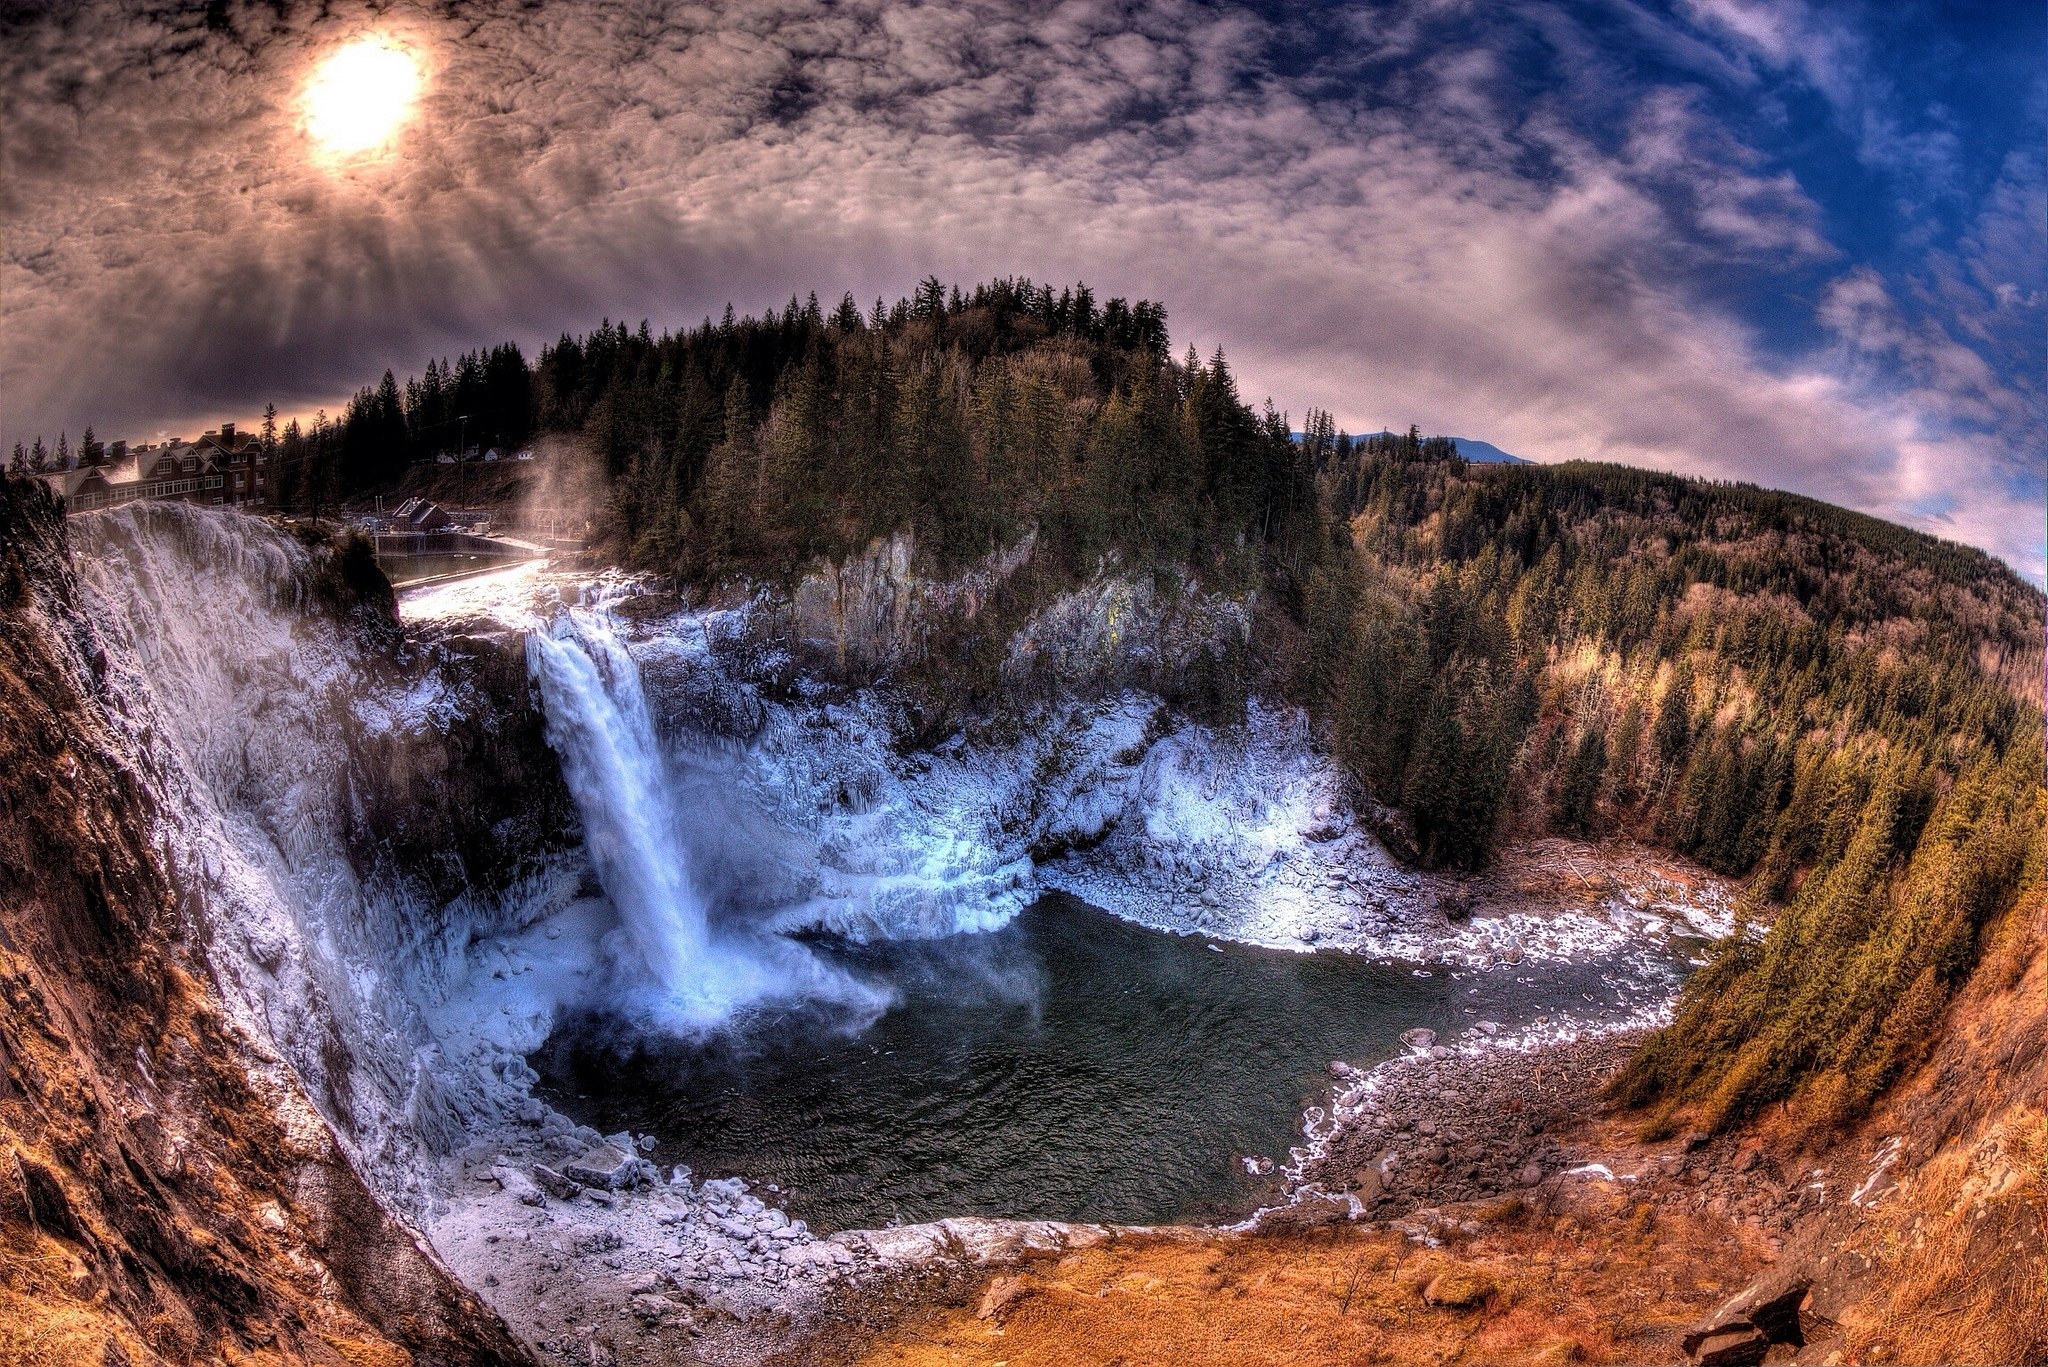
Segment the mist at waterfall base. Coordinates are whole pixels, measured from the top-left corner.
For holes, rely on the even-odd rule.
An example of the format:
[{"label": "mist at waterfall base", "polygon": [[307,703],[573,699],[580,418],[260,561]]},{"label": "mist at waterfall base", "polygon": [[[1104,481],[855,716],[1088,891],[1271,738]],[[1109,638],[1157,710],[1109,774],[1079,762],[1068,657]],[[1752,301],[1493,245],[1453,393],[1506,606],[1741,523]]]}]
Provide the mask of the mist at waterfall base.
[{"label": "mist at waterfall base", "polygon": [[700,788],[688,803],[655,726],[636,664],[611,611],[614,593],[595,588],[581,605],[565,605],[546,628],[528,633],[529,667],[542,695],[548,741],[558,756],[583,825],[587,852],[621,924],[606,937],[605,1010],[636,1031],[697,1039],[746,1017],[773,1016],[793,1010],[838,1029],[857,1029],[876,1018],[894,1000],[891,991],[817,955],[804,944],[713,913],[732,901],[701,885],[704,869],[725,862],[698,858],[703,846],[724,840],[740,819]]}]

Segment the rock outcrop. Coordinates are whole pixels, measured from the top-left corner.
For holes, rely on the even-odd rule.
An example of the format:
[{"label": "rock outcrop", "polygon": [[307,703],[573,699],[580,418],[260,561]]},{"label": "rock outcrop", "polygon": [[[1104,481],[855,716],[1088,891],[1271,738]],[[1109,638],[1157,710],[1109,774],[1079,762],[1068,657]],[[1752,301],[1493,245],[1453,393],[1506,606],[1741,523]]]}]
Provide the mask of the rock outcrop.
[{"label": "rock outcrop", "polygon": [[[0,1354],[15,1361],[112,1364],[235,1360],[508,1363],[526,1360],[522,1349],[370,1191],[290,1066],[226,1007],[207,957],[207,895],[164,854],[163,740],[127,712],[104,641],[84,610],[60,511],[38,483],[0,478],[0,945],[7,1010],[0,1014],[0,1135],[9,1159],[0,1179]],[[315,569],[341,570],[334,547],[308,548]]]},{"label": "rock outcrop", "polygon": [[1805,1346],[1806,1336],[1802,1312],[1812,1288],[1810,1278],[1776,1270],[1716,1308],[1714,1312],[1681,1338],[1681,1349],[1705,1367],[1743,1367],[1762,1362],[1773,1346],[1781,1343],[1795,1349]]}]

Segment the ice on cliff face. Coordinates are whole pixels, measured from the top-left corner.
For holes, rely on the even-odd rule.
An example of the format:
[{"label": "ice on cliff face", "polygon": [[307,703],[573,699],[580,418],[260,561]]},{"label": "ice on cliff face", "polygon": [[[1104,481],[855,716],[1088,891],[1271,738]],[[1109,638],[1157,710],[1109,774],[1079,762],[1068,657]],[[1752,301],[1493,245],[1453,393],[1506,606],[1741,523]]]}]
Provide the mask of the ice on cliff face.
[{"label": "ice on cliff face", "polygon": [[424,1174],[433,1153],[450,1148],[464,1126],[509,1110],[502,1069],[487,1081],[445,1069],[421,1005],[465,973],[461,961],[473,927],[494,915],[493,907],[423,905],[412,889],[359,868],[346,844],[346,818],[359,796],[351,787],[350,749],[363,707],[386,721],[446,706],[436,689],[396,683],[347,634],[307,612],[313,553],[290,535],[255,519],[176,505],[138,504],[71,523],[86,622],[106,660],[105,686],[123,747],[155,803],[159,850],[185,898],[182,910],[239,1030],[298,1074],[340,1142],[386,1195],[406,1206],[429,1200]]},{"label": "ice on cliff face", "polygon": [[[657,838],[679,844],[656,862],[690,869],[691,886],[673,894],[745,936],[819,929],[857,940],[942,936],[997,928],[1049,888],[1067,889],[1108,910],[1166,931],[1199,932],[1297,949],[1325,943],[1367,947],[1427,913],[1413,903],[1419,885],[1348,819],[1335,769],[1316,749],[1299,712],[1252,705],[1244,725],[1220,730],[1172,721],[1155,697],[1132,690],[1085,702],[1065,698],[1025,709],[1009,742],[956,738],[925,752],[904,754],[887,690],[799,690],[795,701],[766,700],[741,663],[750,607],[621,621],[608,615],[619,585],[542,584],[508,579],[501,598],[478,586],[460,598],[411,599],[406,611],[421,620],[450,612],[510,623],[526,610],[551,623],[534,648],[551,716],[578,703],[552,680],[567,640],[607,660],[625,711],[645,713],[638,726],[659,729],[666,802],[675,810]],[[1100,622],[1084,614],[1074,623],[1032,623],[1030,649],[1102,649]],[[1129,594],[1099,587],[1059,605],[1066,615],[1107,602],[1130,614]],[[593,777],[574,773],[590,745],[564,756],[574,785],[589,793]],[[594,824],[613,842],[619,823],[600,815]],[[634,875],[615,869],[632,902]]]}]

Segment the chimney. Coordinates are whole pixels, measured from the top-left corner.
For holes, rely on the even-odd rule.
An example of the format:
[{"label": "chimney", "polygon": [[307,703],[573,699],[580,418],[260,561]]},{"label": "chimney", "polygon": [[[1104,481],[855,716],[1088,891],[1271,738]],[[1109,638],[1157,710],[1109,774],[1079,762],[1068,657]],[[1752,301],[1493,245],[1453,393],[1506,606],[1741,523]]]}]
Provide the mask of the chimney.
[{"label": "chimney", "polygon": [[222,424],[220,430],[220,438],[223,445],[232,446],[235,434],[235,425],[231,422]]}]

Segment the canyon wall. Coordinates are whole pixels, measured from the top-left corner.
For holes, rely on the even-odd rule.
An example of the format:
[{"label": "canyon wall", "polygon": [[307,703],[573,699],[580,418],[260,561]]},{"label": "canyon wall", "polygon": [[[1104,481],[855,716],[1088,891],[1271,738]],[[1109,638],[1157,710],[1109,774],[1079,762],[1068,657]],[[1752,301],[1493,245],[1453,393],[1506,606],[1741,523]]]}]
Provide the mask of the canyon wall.
[{"label": "canyon wall", "polygon": [[[237,748],[263,744],[262,727],[219,712],[226,699],[181,693],[192,714],[169,716],[142,681],[170,683],[181,662],[136,656],[137,641],[97,626],[56,505],[37,483],[0,480],[0,963],[8,1006],[0,1016],[0,1123],[11,1171],[0,1173],[0,1357],[23,1362],[118,1364],[207,1360],[517,1362],[524,1354],[497,1322],[384,1207],[323,1115],[360,1066],[348,1061],[350,1021],[267,1032],[262,1017],[302,1007],[292,994],[324,995],[323,972],[305,963],[274,993],[220,969],[291,953],[264,945],[265,919],[238,926],[224,892],[248,909],[283,871],[211,865],[186,824],[205,784],[234,785]],[[299,545],[267,530],[228,566],[275,613],[378,614],[374,599],[354,601],[336,549]],[[278,1037],[321,1065],[302,1070],[272,1043]],[[205,734],[222,742],[180,754],[176,739]],[[121,573],[175,572],[177,566],[129,562]],[[137,510],[142,516],[187,517],[203,536],[199,514]],[[247,655],[219,667],[266,666]]]}]

